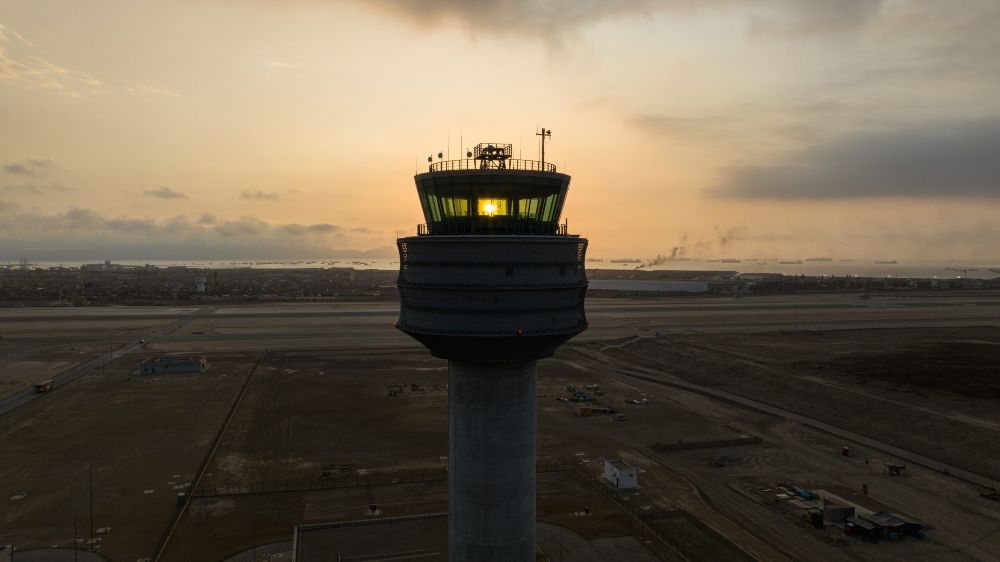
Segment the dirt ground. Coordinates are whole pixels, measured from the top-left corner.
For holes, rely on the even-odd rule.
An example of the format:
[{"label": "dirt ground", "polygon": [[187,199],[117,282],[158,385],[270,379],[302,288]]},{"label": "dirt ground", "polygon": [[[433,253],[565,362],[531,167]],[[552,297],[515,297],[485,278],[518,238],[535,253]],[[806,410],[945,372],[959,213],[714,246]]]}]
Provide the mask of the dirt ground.
[{"label": "dirt ground", "polygon": [[[738,303],[636,302],[595,307],[593,332],[538,364],[538,463],[576,465],[583,478],[599,475],[604,459],[620,458],[638,467],[640,488],[613,501],[573,473],[539,473],[539,520],[567,527],[588,541],[627,535],[651,539],[626,512],[658,514],[655,524],[670,540],[647,544],[662,559],[855,560],[1000,560],[1000,504],[979,497],[980,487],[912,464],[900,478],[882,473],[891,456],[785,418],[656,381],[656,376],[730,391],[999,478],[1000,416],[993,365],[1000,364],[1000,329],[988,327],[881,328],[822,330],[773,329],[759,318],[755,328],[741,331],[738,323],[764,316],[785,327],[799,323],[799,307],[776,302],[764,315]],[[89,534],[89,472],[94,472],[94,527],[111,527],[101,550],[109,560],[131,562],[151,555],[177,509],[177,493],[191,485],[235,406],[199,487],[165,551],[163,560],[220,560],[257,543],[289,541],[294,524],[359,519],[373,502],[391,516],[445,511],[447,504],[447,376],[446,365],[386,326],[386,309],[345,305],[343,316],[326,318],[324,305],[183,310],[138,318],[84,314],[78,323],[18,312],[2,320],[0,381],[27,381],[86,362],[104,352],[107,334],[126,341],[150,337],[137,351],[0,416],[0,448],[12,462],[0,464],[0,541],[36,548],[70,544],[75,513],[82,536]],[[783,485],[858,494],[865,483],[871,499],[928,525],[926,540],[838,546],[836,528],[817,530],[801,525],[801,512],[762,491]],[[128,377],[141,357],[160,350],[209,353],[210,370],[198,375]],[[586,391],[629,419],[620,422],[605,413],[579,417],[566,389],[597,384],[603,392]],[[844,303],[822,301],[836,322],[853,316]],[[364,478],[377,484],[333,487],[331,483]],[[886,307],[879,319],[895,314],[905,324],[907,310]],[[688,324],[673,333],[662,328],[676,317]],[[938,316],[946,303],[913,312]],[[839,455],[844,445],[852,446],[850,458]],[[575,516],[587,505],[595,515]],[[717,318],[722,329],[705,332]]]},{"label": "dirt ground", "polygon": [[149,331],[169,324],[170,320],[116,320],[112,321],[84,318],[78,321],[52,320],[35,320],[29,321],[14,317],[4,317],[0,328],[0,398],[29,388],[37,382],[49,379],[82,363],[106,353],[110,350],[127,342],[133,342]]},{"label": "dirt ground", "polygon": [[112,560],[133,560],[150,556],[175,508],[177,495],[190,481],[255,358],[238,356],[214,356],[207,373],[184,375],[128,377],[127,373],[139,358],[125,357],[111,365],[107,374],[86,376],[40,400],[5,415],[0,426],[0,446],[9,462],[0,463],[0,537],[25,549],[71,544],[73,537],[73,521],[76,514],[80,537],[90,537],[90,477],[93,472],[93,526],[112,528],[103,538],[102,552]]},{"label": "dirt ground", "polygon": [[[314,480],[321,477],[323,467],[331,465],[349,465],[356,470],[437,467],[447,464],[447,380],[446,363],[423,353],[396,353],[374,357],[368,352],[271,352],[254,376],[243,402],[219,447],[204,483],[205,489],[242,484],[263,484],[291,480]],[[389,397],[387,389],[389,385],[403,385],[408,388],[399,397]],[[410,390],[410,384],[421,384],[420,392]]]},{"label": "dirt ground", "polygon": [[821,331],[731,335],[672,336],[656,339],[645,339],[608,353],[624,360],[636,361],[668,371],[693,382],[732,391],[867,435],[873,435],[926,456],[959,465],[1000,481],[1000,442],[997,438],[1000,422],[997,394],[1000,390],[1000,328],[937,328],[923,329]]}]

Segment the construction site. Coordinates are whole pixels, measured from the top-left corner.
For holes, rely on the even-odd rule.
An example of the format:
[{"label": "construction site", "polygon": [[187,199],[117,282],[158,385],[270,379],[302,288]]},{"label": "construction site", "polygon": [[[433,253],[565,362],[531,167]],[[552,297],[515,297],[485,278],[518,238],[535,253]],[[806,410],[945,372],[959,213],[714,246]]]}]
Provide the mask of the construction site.
[{"label": "construction site", "polygon": [[[537,365],[537,543],[539,560],[995,560],[1000,558],[1000,464],[1000,379],[1000,294],[978,291],[880,296],[860,300],[851,295],[717,296],[587,299],[589,330]],[[0,560],[221,561],[328,560],[332,551],[342,560],[447,560],[448,462],[448,365],[393,328],[397,303],[342,302],[173,307],[13,308],[0,310],[0,446],[8,460],[0,468]],[[208,367],[187,372],[142,372],[141,363],[152,357],[196,357]]]}]

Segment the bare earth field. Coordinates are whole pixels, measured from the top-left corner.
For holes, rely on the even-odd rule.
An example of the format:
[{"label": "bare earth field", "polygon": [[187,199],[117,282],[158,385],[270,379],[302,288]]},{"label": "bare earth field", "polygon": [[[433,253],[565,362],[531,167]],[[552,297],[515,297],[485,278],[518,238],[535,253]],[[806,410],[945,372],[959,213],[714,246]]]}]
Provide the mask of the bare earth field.
[{"label": "bare earth field", "polygon": [[[587,303],[592,328],[539,365],[539,543],[554,561],[555,537],[574,546],[574,559],[636,559],[637,543],[658,560],[1000,560],[1000,503],[978,495],[1000,477],[1000,374],[1000,295],[971,293],[860,300],[844,295],[745,298],[597,299]],[[290,542],[294,525],[366,519],[370,503],[385,517],[444,512],[447,507],[447,365],[392,328],[395,303],[323,303],[186,308],[0,309],[0,447],[9,461],[0,465],[0,544],[15,543],[23,550],[71,547],[75,513],[81,538],[90,533],[90,476],[93,471],[93,527],[109,527],[99,551],[108,560],[131,562],[159,554],[162,561],[223,560],[257,545]],[[777,485],[822,490],[908,516],[927,525],[927,538],[872,544],[801,524],[802,509],[773,497]],[[205,374],[134,376],[140,359],[161,352],[206,352],[211,366]],[[623,458],[640,468],[640,489],[610,498],[592,481],[607,458]],[[602,403],[628,416],[625,422],[600,414],[579,418],[565,388],[593,384],[603,388]],[[30,392],[30,383],[56,376],[56,389],[43,395]],[[888,460],[907,464],[904,476],[890,476],[882,470]],[[177,493],[191,495],[184,511],[178,509]]]},{"label": "bare earth field", "polygon": [[159,377],[126,377],[127,368],[136,364],[130,360],[119,359],[108,374],[95,373],[0,417],[0,441],[10,462],[0,463],[0,496],[3,500],[0,522],[5,542],[29,546],[69,545],[73,538],[73,517],[77,514],[82,536],[89,536],[90,474],[93,470],[94,527],[112,527],[112,533],[105,536],[102,552],[113,560],[132,560],[149,555],[175,510],[177,494],[191,478],[253,363],[252,359],[222,355],[214,357],[208,373]]}]

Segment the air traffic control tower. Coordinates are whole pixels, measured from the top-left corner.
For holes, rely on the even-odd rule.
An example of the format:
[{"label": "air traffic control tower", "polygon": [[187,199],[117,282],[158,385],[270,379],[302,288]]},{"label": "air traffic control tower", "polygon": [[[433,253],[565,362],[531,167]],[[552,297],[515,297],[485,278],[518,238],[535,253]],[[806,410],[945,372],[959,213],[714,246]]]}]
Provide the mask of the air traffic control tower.
[{"label": "air traffic control tower", "polygon": [[401,304],[397,327],[425,345],[433,355],[449,361],[449,557],[452,562],[524,562],[535,561],[536,487],[536,362],[588,327],[584,312],[586,239],[569,233],[560,219],[571,177],[556,171],[556,165],[542,161],[512,159],[511,144],[482,143],[463,160],[445,160],[431,163],[427,172],[414,176],[426,223],[418,227],[417,235],[399,239],[400,269],[398,280]]}]

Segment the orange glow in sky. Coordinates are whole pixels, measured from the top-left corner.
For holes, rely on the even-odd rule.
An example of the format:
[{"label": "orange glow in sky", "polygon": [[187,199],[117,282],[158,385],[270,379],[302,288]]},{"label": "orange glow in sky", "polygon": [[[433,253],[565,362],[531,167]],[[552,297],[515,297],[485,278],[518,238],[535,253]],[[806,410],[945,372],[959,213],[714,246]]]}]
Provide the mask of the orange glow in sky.
[{"label": "orange glow in sky", "polygon": [[297,0],[97,2],[35,0],[0,3],[0,233],[0,261],[85,248],[172,258],[291,253],[333,257],[339,249],[385,249],[390,257],[397,233],[413,232],[422,216],[411,176],[426,169],[428,155],[460,158],[478,142],[513,142],[515,157],[538,159],[538,127],[553,129],[545,158],[573,177],[564,214],[572,230],[591,238],[590,256],[647,257],[679,249],[691,257],[804,257],[995,258],[1000,237],[1000,51],[997,2],[849,1],[722,0],[690,4],[667,2],[444,2]]}]

